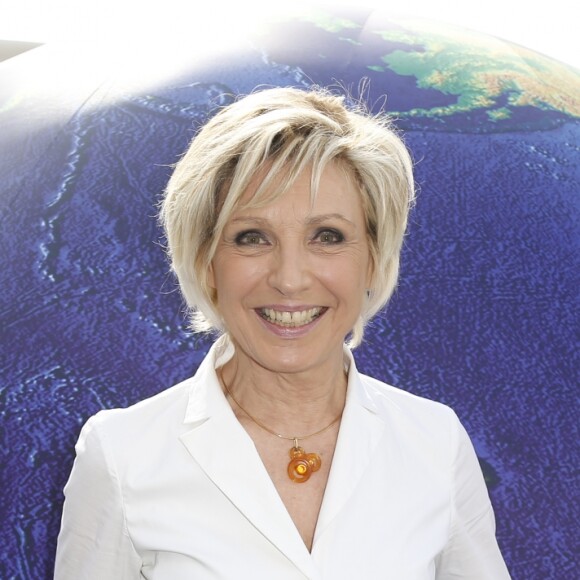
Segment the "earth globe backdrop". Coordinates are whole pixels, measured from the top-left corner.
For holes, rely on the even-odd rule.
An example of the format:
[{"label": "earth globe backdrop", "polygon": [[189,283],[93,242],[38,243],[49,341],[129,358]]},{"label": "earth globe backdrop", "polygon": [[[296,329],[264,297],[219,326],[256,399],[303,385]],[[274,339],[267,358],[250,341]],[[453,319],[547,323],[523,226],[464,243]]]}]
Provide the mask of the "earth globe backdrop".
[{"label": "earth globe backdrop", "polygon": [[64,488],[74,457],[74,444],[84,421],[100,409],[131,405],[193,374],[212,339],[189,334],[179,293],[166,261],[155,209],[174,164],[200,126],[221,107],[241,95],[269,86],[323,86],[350,99],[362,97],[373,112],[391,114],[413,153],[419,193],[404,247],[400,284],[392,300],[367,329],[364,343],[355,353],[361,371],[454,408],[473,439],[496,511],[498,539],[514,579],[573,577],[578,514],[574,473],[577,456],[577,324],[579,275],[580,75],[575,69],[530,50],[493,37],[420,19],[395,19],[380,11],[321,10],[265,20],[233,46],[188,47],[137,45],[117,54],[114,62],[79,50],[42,47],[0,64],[0,136],[2,271],[1,431],[3,447],[0,578],[51,578]]},{"label": "earth globe backdrop", "polygon": [[[243,3],[230,3],[224,12],[217,11],[212,3],[192,3],[185,0],[165,0],[163,12],[154,4],[145,4],[136,0],[102,0],[98,2],[69,0],[3,0],[0,9],[0,39],[45,44],[58,42],[92,43],[101,53],[118,37],[126,46],[140,37],[161,45],[186,36],[189,44],[195,39],[203,46],[226,42],[272,14],[300,13],[317,9],[373,11],[386,9],[382,0],[335,0],[331,3],[324,0],[295,0],[291,5],[264,0],[248,0]],[[580,48],[577,35],[578,7],[570,0],[552,0],[548,6],[540,3],[528,3],[523,13],[515,0],[486,0],[485,4],[468,2],[461,3],[445,0],[435,3],[430,0],[407,0],[388,8],[390,17],[417,17],[460,27],[504,39],[514,44],[523,46],[580,69]]]}]

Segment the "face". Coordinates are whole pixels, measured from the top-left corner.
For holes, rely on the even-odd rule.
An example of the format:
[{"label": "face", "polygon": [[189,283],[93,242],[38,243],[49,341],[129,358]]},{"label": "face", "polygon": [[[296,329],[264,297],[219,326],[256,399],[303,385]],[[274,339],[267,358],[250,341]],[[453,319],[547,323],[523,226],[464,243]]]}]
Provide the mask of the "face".
[{"label": "face", "polygon": [[[344,340],[361,313],[371,275],[371,263],[364,216],[359,194],[352,180],[342,168],[335,164],[329,164],[322,175],[316,199],[312,204],[310,189],[310,171],[305,171],[283,195],[266,207],[239,210],[231,216],[222,234],[209,273],[210,286],[216,290],[217,306],[235,346],[239,364],[256,364],[272,372],[293,373],[336,364],[342,365]],[[242,201],[250,200],[259,182],[256,178],[245,193]]]}]

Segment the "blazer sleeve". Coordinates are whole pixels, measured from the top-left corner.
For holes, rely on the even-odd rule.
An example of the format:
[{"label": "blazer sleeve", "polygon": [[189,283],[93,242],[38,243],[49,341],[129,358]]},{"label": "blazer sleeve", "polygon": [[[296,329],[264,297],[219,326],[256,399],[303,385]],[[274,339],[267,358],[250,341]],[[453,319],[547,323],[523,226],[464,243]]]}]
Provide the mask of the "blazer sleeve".
[{"label": "blazer sleeve", "polygon": [[510,576],[499,549],[495,535],[495,521],[493,511],[481,469],[469,437],[458,419],[455,416],[455,446],[457,450],[453,466],[453,479],[451,503],[451,516],[449,540],[445,548],[438,558],[436,580],[509,580]]},{"label": "blazer sleeve", "polygon": [[103,435],[99,431],[99,414],[89,420],[83,428],[76,446],[76,457],[70,477],[64,490],[65,500],[60,533],[58,539],[54,580],[131,580],[140,578],[141,560],[133,545],[127,529],[120,483]]}]

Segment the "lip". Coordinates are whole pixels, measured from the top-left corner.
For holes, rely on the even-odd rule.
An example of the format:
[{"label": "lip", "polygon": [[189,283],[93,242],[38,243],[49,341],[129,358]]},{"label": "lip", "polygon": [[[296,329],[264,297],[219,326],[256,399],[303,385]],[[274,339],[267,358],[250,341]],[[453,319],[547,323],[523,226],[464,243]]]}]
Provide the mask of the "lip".
[{"label": "lip", "polygon": [[319,323],[327,312],[328,308],[322,306],[320,314],[309,323],[296,327],[286,327],[275,324],[266,319],[262,316],[260,311],[265,308],[272,309],[281,312],[298,312],[315,308],[319,308],[319,306],[299,305],[301,306],[277,305],[267,305],[254,309],[255,313],[263,327],[276,336],[290,339],[299,338],[311,332]]},{"label": "lip", "polygon": [[270,309],[282,312],[286,311],[289,312],[296,312],[313,309],[314,308],[320,308],[325,311],[325,308],[320,305],[314,304],[301,304],[297,305],[279,304],[266,304],[260,306],[255,309],[257,311],[264,309]]}]

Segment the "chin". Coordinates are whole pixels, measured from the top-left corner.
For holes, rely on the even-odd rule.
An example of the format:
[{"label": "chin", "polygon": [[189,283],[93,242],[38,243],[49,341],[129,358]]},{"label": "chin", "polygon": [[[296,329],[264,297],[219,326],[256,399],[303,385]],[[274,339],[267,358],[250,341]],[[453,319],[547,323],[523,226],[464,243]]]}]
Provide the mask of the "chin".
[{"label": "chin", "polygon": [[295,373],[314,370],[318,367],[322,367],[326,365],[336,356],[342,365],[342,359],[343,343],[338,344],[336,347],[330,350],[326,348],[322,351],[318,351],[310,344],[299,345],[295,343],[300,341],[293,341],[295,344],[286,344],[279,346],[268,346],[268,352],[262,352],[260,364],[273,372],[282,373]]}]

